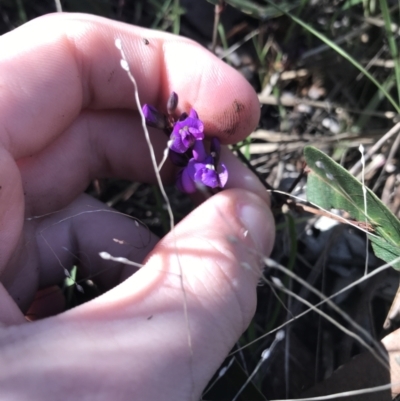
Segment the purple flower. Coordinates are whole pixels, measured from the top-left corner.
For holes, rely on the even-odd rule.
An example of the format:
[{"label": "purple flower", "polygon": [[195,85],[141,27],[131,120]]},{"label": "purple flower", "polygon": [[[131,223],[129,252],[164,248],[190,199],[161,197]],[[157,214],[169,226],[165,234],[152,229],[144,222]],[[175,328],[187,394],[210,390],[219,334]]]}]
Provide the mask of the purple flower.
[{"label": "purple flower", "polygon": [[145,117],[147,125],[161,129],[167,128],[166,127],[166,119],[164,115],[165,114],[160,113],[156,108],[150,105],[146,104],[141,108]]},{"label": "purple flower", "polygon": [[193,108],[189,114],[183,112],[177,120],[172,113],[176,110],[178,103],[178,95],[173,91],[168,99],[167,106],[168,116],[161,113],[153,106],[145,104],[143,107],[143,112],[148,125],[162,129],[170,136],[169,155],[171,162],[180,167],[176,183],[178,188],[184,192],[190,193],[195,192],[199,185],[203,185],[211,188],[224,188],[228,179],[228,171],[224,164],[219,162],[220,152],[220,144],[217,138],[211,139],[210,154],[208,154],[203,143],[204,136],[204,124],[199,118],[197,113]]},{"label": "purple flower", "polygon": [[196,141],[200,141],[204,139],[204,125],[198,117],[196,112],[193,108],[185,119],[184,119],[175,123],[172,133],[170,138],[173,142],[170,149],[178,153],[185,153],[188,149],[192,147]]},{"label": "purple flower", "polygon": [[176,185],[179,190],[186,193],[194,193],[196,190],[196,185],[194,180],[194,176],[196,171],[194,165],[194,159],[191,159],[186,167],[180,170],[177,175]]},{"label": "purple flower", "polygon": [[222,163],[218,163],[220,149],[219,142],[215,137],[211,144],[211,155],[207,155],[204,145],[202,141],[196,141],[193,150],[193,158],[190,159],[187,166],[180,171],[177,180],[177,188],[187,193],[194,193],[198,184],[202,184],[211,188],[223,188],[227,182],[228,176],[228,172],[226,166]]}]

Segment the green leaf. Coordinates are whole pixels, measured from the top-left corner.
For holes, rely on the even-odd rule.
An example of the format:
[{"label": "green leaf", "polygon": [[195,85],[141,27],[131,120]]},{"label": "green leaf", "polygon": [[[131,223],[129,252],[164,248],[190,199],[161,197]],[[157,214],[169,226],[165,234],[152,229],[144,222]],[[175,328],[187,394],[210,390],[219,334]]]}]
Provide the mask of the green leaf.
[{"label": "green leaf", "polygon": [[392,29],[392,24],[391,17],[388,5],[386,0],[380,0],[380,4],[383,18],[385,23],[386,32],[386,36],[389,46],[392,58],[394,62],[394,67],[397,86],[398,98],[399,105],[400,103],[400,63],[398,51],[396,38]]},{"label": "green leaf", "polygon": [[[360,222],[370,224],[375,232],[369,235],[375,255],[389,263],[400,256],[400,222],[372,191],[366,188],[364,193],[362,183],[324,153],[313,147],[309,146],[304,149],[305,159],[311,171],[308,175],[307,184],[307,197],[309,201],[324,209],[334,208],[343,210],[349,213],[351,217]],[[400,270],[400,261],[392,264],[395,269]]]}]

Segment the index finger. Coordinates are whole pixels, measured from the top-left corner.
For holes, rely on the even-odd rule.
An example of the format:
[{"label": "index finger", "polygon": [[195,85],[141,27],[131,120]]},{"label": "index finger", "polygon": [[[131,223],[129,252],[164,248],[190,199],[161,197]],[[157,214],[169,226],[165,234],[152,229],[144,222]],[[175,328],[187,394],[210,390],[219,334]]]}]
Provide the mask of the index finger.
[{"label": "index finger", "polygon": [[120,55],[114,44],[117,38],[121,39],[131,70],[138,84],[141,103],[149,103],[162,108],[171,92],[176,91],[179,96],[179,111],[188,111],[191,107],[195,108],[204,123],[207,135],[219,137],[223,143],[232,143],[243,139],[257,124],[259,117],[259,104],[255,92],[240,74],[199,45],[187,39],[164,33],[145,29],[93,16],[77,14],[53,14],[32,21],[0,38],[1,57],[0,64],[0,142],[16,158],[27,156],[43,148],[67,128],[83,109],[134,109],[133,87],[126,73],[120,66]]}]

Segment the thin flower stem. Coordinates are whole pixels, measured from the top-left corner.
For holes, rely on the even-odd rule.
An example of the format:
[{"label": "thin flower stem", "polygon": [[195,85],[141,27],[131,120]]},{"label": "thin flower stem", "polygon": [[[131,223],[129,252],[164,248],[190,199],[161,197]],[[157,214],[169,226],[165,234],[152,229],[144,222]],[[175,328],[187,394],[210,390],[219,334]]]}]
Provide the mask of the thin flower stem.
[{"label": "thin flower stem", "polygon": [[[141,117],[142,126],[144,131],[146,140],[149,148],[152,162],[154,170],[160,190],[165,201],[170,219],[170,228],[173,234],[174,232],[174,218],[170,202],[164,188],[158,168],[154,150],[146,124],[146,120],[142,110],[142,108],[139,97],[137,83],[131,72],[124,52],[122,48],[122,44],[120,39],[116,39],[115,44],[120,51],[122,59],[121,60],[121,66],[127,73],[134,86],[134,91],[135,99],[138,111]],[[192,384],[192,399],[194,399],[194,391],[195,385],[194,385],[193,362],[193,350],[188,311],[188,306],[187,295],[184,287],[182,266],[180,262],[179,254],[175,239],[174,242],[178,261],[180,276],[180,284],[183,295],[183,311],[186,324],[188,346],[190,355],[190,369]]]},{"label": "thin flower stem", "polygon": [[146,124],[146,120],[142,110],[142,108],[139,97],[137,83],[131,72],[124,52],[122,48],[122,44],[120,39],[116,39],[115,44],[120,51],[122,59],[121,62],[121,66],[127,73],[131,81],[134,86],[134,94],[137,107],[139,113],[141,117],[141,121],[145,136],[146,141],[148,145],[151,159],[159,187],[166,205],[170,220],[170,230],[172,231],[174,227],[174,218],[171,206],[169,200],[162,182],[161,176],[159,172],[154,150]]}]

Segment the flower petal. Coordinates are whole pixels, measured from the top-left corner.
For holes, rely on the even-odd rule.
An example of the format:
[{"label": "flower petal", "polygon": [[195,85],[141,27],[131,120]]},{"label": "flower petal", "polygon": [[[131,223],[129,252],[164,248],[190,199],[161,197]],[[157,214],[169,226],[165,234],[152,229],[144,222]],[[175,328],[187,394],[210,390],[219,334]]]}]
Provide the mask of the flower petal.
[{"label": "flower petal", "polygon": [[204,145],[205,144],[201,141],[195,141],[192,151],[194,159],[199,162],[203,162],[207,157],[207,155]]},{"label": "flower petal", "polygon": [[198,181],[207,186],[211,188],[214,188],[219,187],[219,181],[218,176],[215,170],[205,167],[196,172],[195,177],[196,181]]},{"label": "flower petal", "polygon": [[177,188],[183,192],[190,193],[192,193],[196,191],[196,184],[194,180],[194,176],[195,170],[194,165],[194,161],[192,158],[189,162],[188,166],[182,169],[178,174],[176,184]]},{"label": "flower petal", "polygon": [[188,146],[183,142],[183,140],[182,136],[174,131],[173,131],[170,137],[170,140],[172,140],[172,144],[170,145],[170,149],[178,153],[184,153],[188,150]]},{"label": "flower petal", "polygon": [[220,163],[218,166],[217,170],[218,170],[219,183],[219,187],[223,188],[226,184],[229,176],[228,171],[226,167],[223,163]]},{"label": "flower petal", "polygon": [[192,108],[190,111],[189,116],[190,117],[194,119],[199,119],[197,112]]}]

